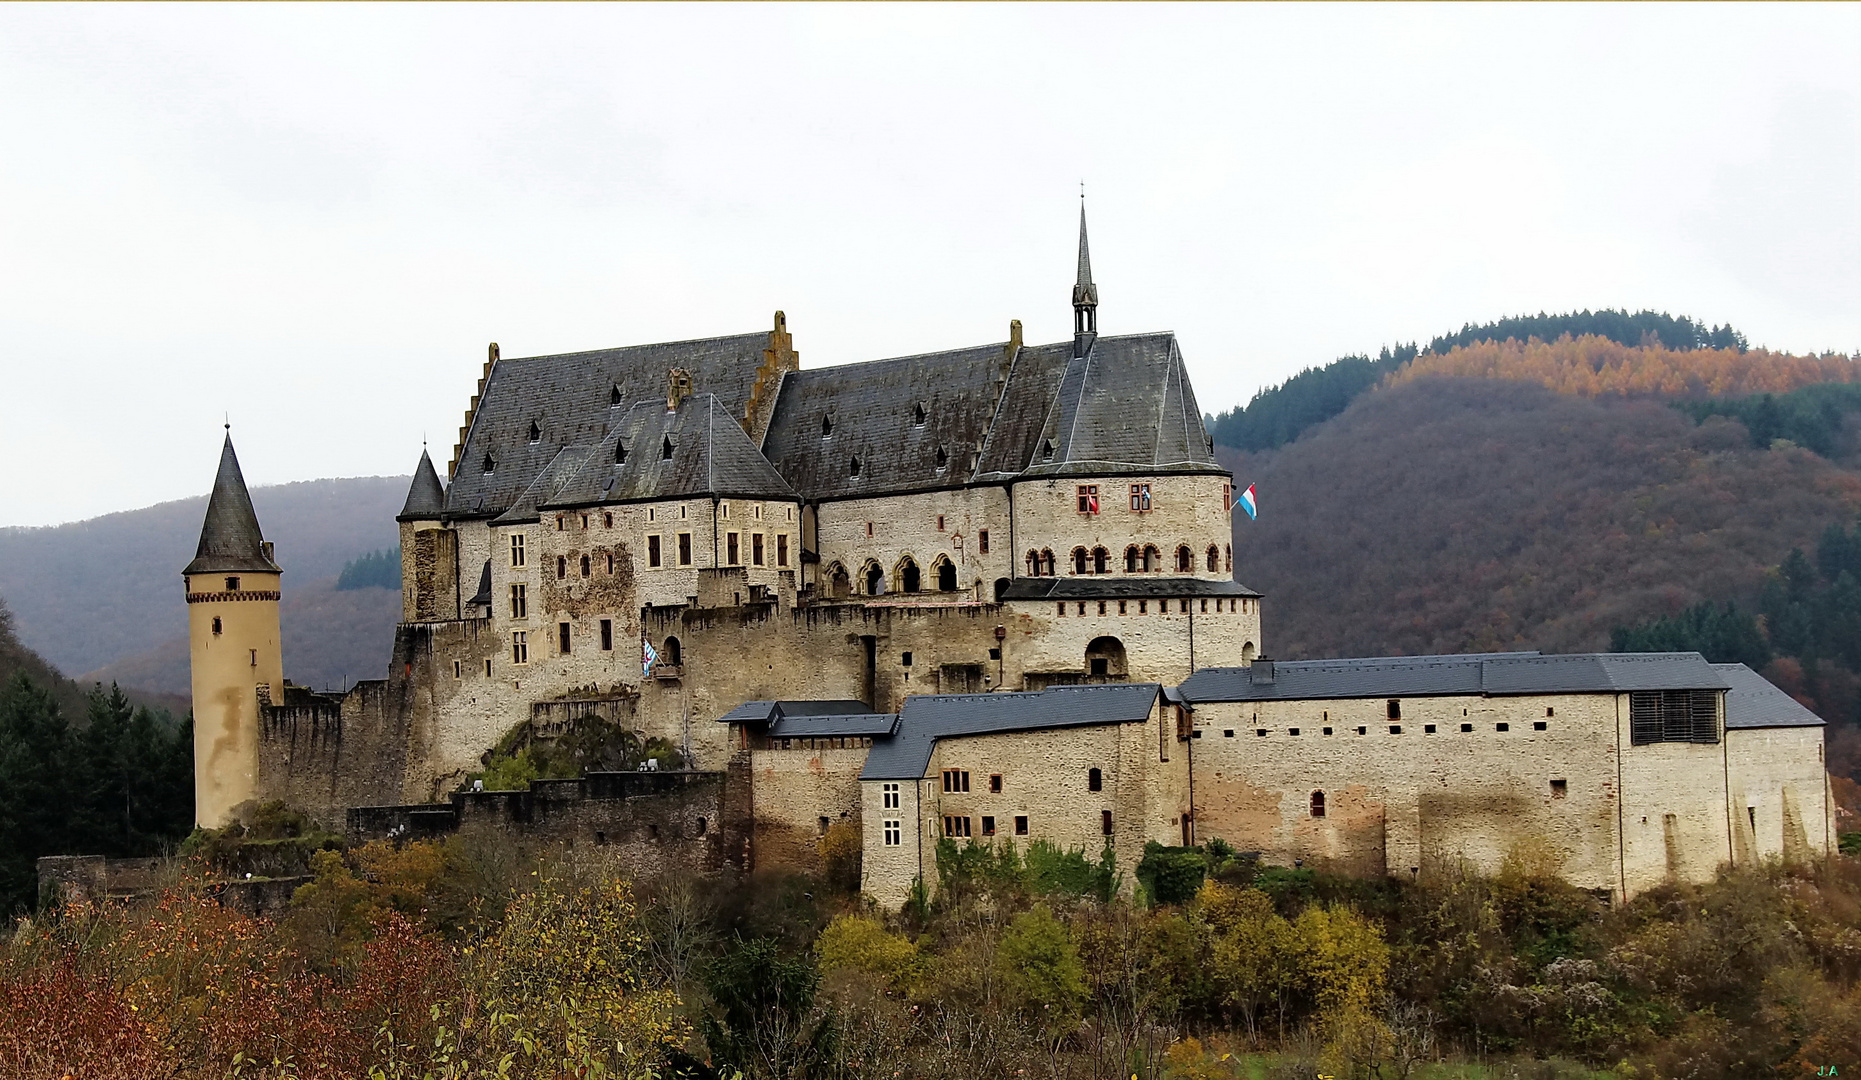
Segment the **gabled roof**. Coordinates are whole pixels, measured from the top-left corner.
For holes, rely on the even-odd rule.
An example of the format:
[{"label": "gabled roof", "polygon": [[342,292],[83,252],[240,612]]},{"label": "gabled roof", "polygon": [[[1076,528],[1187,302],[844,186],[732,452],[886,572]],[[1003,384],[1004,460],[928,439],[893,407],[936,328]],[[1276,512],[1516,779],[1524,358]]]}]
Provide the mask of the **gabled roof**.
[{"label": "gabled roof", "polygon": [[262,533],[228,432],[225,438],[216,478],[211,492],[195,557],[183,570],[183,574],[230,572],[282,572],[266,552]]},{"label": "gabled roof", "polygon": [[443,514],[445,507],[445,494],[435,468],[424,447],[411,484],[407,498],[397,520],[404,522],[418,520],[436,520]]},{"label": "gabled roof", "polygon": [[[676,411],[668,411],[663,400],[638,403],[615,421],[599,442],[567,451],[576,459],[573,467],[564,470],[552,493],[539,501],[539,507],[577,506],[711,495],[794,500],[796,493],[754,445],[717,395],[698,392],[682,402]],[[617,448],[625,447],[624,462]]]},{"label": "gabled roof", "polygon": [[[1266,700],[1338,699],[1417,696],[1500,696],[1555,693],[1607,693],[1675,689],[1725,689],[1727,684],[1698,653],[1544,655],[1525,652],[1510,653],[1262,662],[1252,667],[1205,668],[1196,672],[1179,687],[1185,698],[1196,703]],[[1264,672],[1271,666],[1270,682]]]},{"label": "gabled roof", "polygon": [[1742,663],[1711,664],[1711,666],[1726,682],[1730,688],[1726,696],[1726,725],[1727,730],[1794,727],[1825,727],[1825,721],[1761,675]]},{"label": "gabled roof", "polygon": [[937,740],[945,738],[1147,721],[1163,688],[1156,683],[1110,683],[1055,688],[1034,692],[1006,692],[960,695],[919,695],[906,698],[894,735],[874,741],[861,776],[862,780],[918,779],[925,775]]},{"label": "gabled roof", "polygon": [[[511,509],[564,447],[599,443],[619,412],[641,401],[663,400],[668,370],[679,367],[691,372],[695,392],[714,394],[733,418],[744,414],[769,336],[768,332],[534,357],[501,359],[491,367],[446,497],[448,515],[496,518]],[[483,466],[488,455],[494,464],[488,473]]]},{"label": "gabled roof", "polygon": [[1023,466],[1028,477],[1117,473],[1226,472],[1216,461],[1173,333],[1152,334],[1096,338],[1084,356],[1070,358],[1043,422],[1031,459]]}]

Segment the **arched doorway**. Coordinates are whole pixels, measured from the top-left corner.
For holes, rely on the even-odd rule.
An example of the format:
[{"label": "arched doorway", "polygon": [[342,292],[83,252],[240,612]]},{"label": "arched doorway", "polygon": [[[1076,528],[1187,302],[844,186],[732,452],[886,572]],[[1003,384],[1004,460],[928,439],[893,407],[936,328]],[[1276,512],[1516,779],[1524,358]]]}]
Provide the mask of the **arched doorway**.
[{"label": "arched doorway", "polygon": [[957,587],[957,573],[954,564],[946,558],[940,559],[936,567],[937,585],[938,590],[944,592],[954,592]]},{"label": "arched doorway", "polygon": [[998,578],[994,583],[994,598],[997,603],[1004,602],[1006,592],[1010,586],[1011,582],[1009,578]]},{"label": "arched doorway", "polygon": [[900,562],[898,566],[898,578],[900,585],[900,591],[906,593],[915,593],[921,590],[921,572],[914,559],[907,555]]},{"label": "arched doorway", "polygon": [[682,646],[680,640],[675,636],[668,636],[665,640],[661,651],[660,662],[669,667],[682,667]]},{"label": "arched doorway", "polygon": [[1255,658],[1257,653],[1255,643],[1248,641],[1244,643],[1242,650],[1242,659],[1244,664],[1251,664]]},{"label": "arched doorway", "polygon": [[1087,676],[1089,680],[1098,681],[1121,679],[1127,675],[1126,649],[1118,638],[1110,636],[1102,636],[1092,640],[1087,646],[1085,654]]},{"label": "arched doorway", "polygon": [[868,562],[864,573],[866,594],[873,596],[882,595],[885,590],[885,576],[880,566],[875,562]]}]

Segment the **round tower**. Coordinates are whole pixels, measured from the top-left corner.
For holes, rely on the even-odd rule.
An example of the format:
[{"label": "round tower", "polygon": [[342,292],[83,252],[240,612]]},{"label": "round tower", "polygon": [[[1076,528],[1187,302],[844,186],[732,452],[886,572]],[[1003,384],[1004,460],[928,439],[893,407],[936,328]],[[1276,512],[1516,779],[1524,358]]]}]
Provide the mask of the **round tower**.
[{"label": "round tower", "polygon": [[279,607],[281,571],[272,558],[272,545],[264,540],[228,432],[195,557],[183,571],[189,615],[197,826],[216,829],[232,822],[236,808],[258,796],[258,753],[261,704],[282,700],[283,685]]}]

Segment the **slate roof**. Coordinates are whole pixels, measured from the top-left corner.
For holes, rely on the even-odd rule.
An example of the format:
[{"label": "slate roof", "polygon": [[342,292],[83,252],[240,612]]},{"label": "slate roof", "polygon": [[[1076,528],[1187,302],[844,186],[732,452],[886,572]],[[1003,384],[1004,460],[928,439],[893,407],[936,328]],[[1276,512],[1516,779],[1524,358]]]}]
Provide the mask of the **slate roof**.
[{"label": "slate roof", "polygon": [[1196,672],[1179,687],[1184,697],[1194,703],[1264,700],[1338,699],[1419,696],[1498,696],[1555,693],[1605,693],[1673,689],[1726,689],[1726,681],[1697,653],[1593,654],[1546,655],[1527,652],[1273,662],[1272,682],[1255,681],[1253,667],[1206,668]]},{"label": "slate roof", "polygon": [[1163,689],[1156,683],[1112,683],[1052,688],[1042,691],[955,695],[919,695],[906,698],[893,736],[874,740],[861,775],[862,780],[918,779],[925,775],[935,745],[938,739],[1011,732],[1068,728],[1145,721]]},{"label": "slate roof", "polygon": [[871,714],[782,716],[768,728],[768,736],[774,738],[817,737],[880,737],[891,735],[898,722],[897,714]]},{"label": "slate roof", "polygon": [[408,496],[396,521],[436,520],[443,514],[445,507],[445,493],[428,452],[423,448],[422,454],[411,483]]},{"label": "slate roof", "polygon": [[485,560],[481,572],[478,588],[475,594],[467,601],[468,605],[491,605],[492,574],[490,560]]},{"label": "slate roof", "polygon": [[1731,689],[1726,696],[1726,725],[1727,730],[1795,727],[1826,726],[1823,719],[1743,663],[1711,664]]},{"label": "slate roof", "polygon": [[1196,578],[1172,578],[1088,575],[1061,577],[1015,578],[1002,597],[1008,600],[1065,600],[1197,597],[1239,597],[1260,598],[1261,594],[1237,582]]},{"label": "slate roof", "polygon": [[[604,437],[617,412],[644,401],[663,401],[668,370],[677,367],[690,371],[695,392],[714,394],[732,418],[743,415],[770,335],[759,333],[524,358],[501,359],[492,366],[446,497],[449,516],[498,518],[530,490],[541,472],[566,446],[595,444]],[[495,466],[489,473],[482,468],[488,454]],[[540,438],[530,440],[533,423]]]},{"label": "slate roof", "polygon": [[803,717],[870,714],[870,708],[866,702],[849,699],[824,699],[820,700],[757,701],[745,702],[718,718],[718,722],[738,724],[769,724],[784,716]]},{"label": "slate roof", "polygon": [[[750,440],[721,398],[711,393],[698,393],[685,400],[675,412],[666,410],[663,400],[639,403],[626,411],[594,446],[573,449],[574,464],[545,474],[557,479],[554,492],[540,501],[539,506],[571,506],[667,499],[704,495],[757,498],[795,499],[796,493]],[[622,462],[617,447],[626,448]]]},{"label": "slate roof", "polygon": [[182,570],[183,574],[231,572],[260,572],[281,573],[280,569],[266,553],[262,533],[228,432],[225,438],[218,470],[205,515],[195,558]]},{"label": "slate roof", "polygon": [[1227,472],[1216,461],[1173,333],[1155,333],[1129,336],[1098,336],[1085,356],[1070,359],[1048,411],[1025,475],[1032,477],[1118,473]]}]

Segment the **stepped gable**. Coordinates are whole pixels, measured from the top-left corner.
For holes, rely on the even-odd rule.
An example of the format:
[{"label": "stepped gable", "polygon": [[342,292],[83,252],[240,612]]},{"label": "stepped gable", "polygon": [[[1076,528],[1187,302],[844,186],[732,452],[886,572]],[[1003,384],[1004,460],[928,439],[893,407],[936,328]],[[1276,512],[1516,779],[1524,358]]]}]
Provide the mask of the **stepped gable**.
[{"label": "stepped gable", "polygon": [[[809,499],[852,498],[963,486],[973,479],[975,458],[987,440],[1001,390],[1001,371],[1008,342],[970,348],[793,372],[786,375],[763,451],[790,484]],[[936,462],[939,447],[947,457],[941,469]],[[859,459],[859,475],[851,473],[854,458]],[[824,421],[831,423],[831,434],[824,434]],[[916,411],[922,407],[924,420],[919,424]]]},{"label": "stepped gable", "polygon": [[183,575],[228,572],[282,572],[269,555],[228,431],[225,438],[218,470],[207,508],[195,558],[184,568]]},{"label": "stepped gable", "polygon": [[1215,460],[1174,334],[1164,333],[1095,338],[1083,355],[1070,359],[1042,426],[1040,439],[1025,472],[1030,476],[1227,472]]},{"label": "stepped gable", "polygon": [[565,446],[597,444],[607,433],[609,426],[636,403],[661,398],[668,369],[681,368],[691,373],[695,389],[716,395],[728,416],[741,416],[747,407],[770,334],[764,331],[748,334],[535,357],[501,359],[493,364],[445,498],[447,514],[453,518],[496,518],[507,514],[532,488]]},{"label": "stepped gable", "polygon": [[555,491],[540,502],[548,508],[661,500],[704,495],[764,499],[796,499],[795,492],[750,440],[718,394],[697,393],[681,402],[676,411],[668,410],[663,400],[636,404],[592,447],[564,451],[575,458],[574,468],[563,471]]},{"label": "stepped gable", "polygon": [[428,452],[424,448],[412,480],[407,498],[401,511],[396,520],[402,522],[421,520],[436,520],[443,514],[445,507],[445,493]]}]

